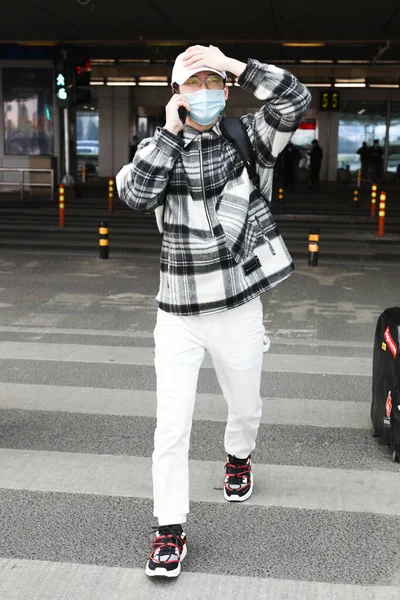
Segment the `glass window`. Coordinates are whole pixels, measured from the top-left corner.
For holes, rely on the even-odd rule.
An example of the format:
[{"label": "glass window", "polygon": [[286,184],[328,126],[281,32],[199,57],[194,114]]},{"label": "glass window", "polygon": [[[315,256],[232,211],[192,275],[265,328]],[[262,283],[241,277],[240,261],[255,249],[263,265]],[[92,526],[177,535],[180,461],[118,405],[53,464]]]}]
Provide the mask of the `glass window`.
[{"label": "glass window", "polygon": [[361,166],[360,158],[357,151],[365,141],[368,147],[372,146],[375,139],[379,140],[380,147],[384,150],[385,145],[386,127],[386,102],[377,102],[344,101],[340,115],[339,126],[338,153],[338,168],[347,169],[351,171],[357,171]]},{"label": "glass window", "polygon": [[394,101],[391,106],[391,118],[389,132],[389,140],[388,163],[388,170],[400,174],[400,103]]},{"label": "glass window", "polygon": [[95,108],[85,111],[78,110],[76,114],[77,138],[77,154],[84,155],[97,156],[99,153],[99,113]]},{"label": "glass window", "polygon": [[3,72],[3,99],[4,121],[4,154],[9,155],[53,155],[53,131],[54,127],[53,116],[52,69],[34,68],[12,68],[4,67]]},{"label": "glass window", "polygon": [[96,106],[88,106],[78,110],[76,114],[76,141],[77,161],[78,171],[82,173],[82,166],[85,165],[87,176],[98,173],[99,147],[99,113]]}]

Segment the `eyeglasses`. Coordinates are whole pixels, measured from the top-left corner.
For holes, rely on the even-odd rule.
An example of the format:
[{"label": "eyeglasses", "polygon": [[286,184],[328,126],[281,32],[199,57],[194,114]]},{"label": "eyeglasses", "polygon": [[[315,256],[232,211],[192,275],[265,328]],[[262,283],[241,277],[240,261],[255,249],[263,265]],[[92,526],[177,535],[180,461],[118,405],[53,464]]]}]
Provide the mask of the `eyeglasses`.
[{"label": "eyeglasses", "polygon": [[217,75],[210,75],[203,79],[199,77],[195,76],[189,78],[183,85],[189,87],[193,90],[200,90],[203,82],[205,83],[207,89],[212,90],[222,90],[224,87],[224,79]]}]

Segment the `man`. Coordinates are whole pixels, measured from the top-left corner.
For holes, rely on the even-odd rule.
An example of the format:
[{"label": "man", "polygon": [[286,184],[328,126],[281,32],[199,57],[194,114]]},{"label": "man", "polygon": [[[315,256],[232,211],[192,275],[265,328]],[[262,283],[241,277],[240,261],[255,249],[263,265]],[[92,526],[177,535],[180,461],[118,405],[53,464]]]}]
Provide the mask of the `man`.
[{"label": "man", "polygon": [[319,175],[321,167],[323,156],[323,150],[319,145],[318,140],[314,139],[312,143],[312,147],[310,153],[310,187],[314,188],[318,187],[319,183]]},{"label": "man", "polygon": [[381,181],[383,172],[383,167],[384,153],[382,149],[379,145],[379,140],[375,139],[372,147],[370,151],[371,176],[373,182],[377,182]]},{"label": "man", "polygon": [[361,168],[361,173],[362,179],[368,179],[369,175],[370,163],[370,154],[371,156],[370,148],[364,140],[361,147],[357,150],[357,154],[360,156]]},{"label": "man", "polygon": [[[251,495],[253,487],[251,460],[261,416],[260,390],[264,333],[261,294],[289,276],[293,269],[292,261],[274,223],[266,199],[270,200],[274,162],[296,129],[307,109],[310,98],[308,90],[286,71],[250,59],[247,64],[226,56],[217,48],[197,45],[189,48],[176,59],[172,74],[173,95],[166,107],[166,123],[152,138],[141,141],[132,164],[124,167],[117,176],[118,195],[133,209],[144,211],[156,210],[159,225],[163,232],[157,323],[155,329],[155,364],[157,379],[157,422],[153,460],[154,515],[159,523],[146,569],[147,576],[177,577],[187,550],[185,533],[182,528],[189,510],[188,472],[189,442],[199,369],[207,349],[229,408],[225,436],[226,464],[224,496],[227,501],[244,501]],[[233,146],[220,133],[220,114],[228,97],[226,70],[238,78],[239,85],[265,102],[259,112],[241,117],[253,146],[260,179],[260,191],[251,181],[243,162]]]},{"label": "man", "polygon": [[300,154],[296,147],[294,146],[292,142],[289,142],[286,148],[283,153],[283,166],[284,184],[284,188],[289,191],[293,191],[295,179],[296,169],[299,163],[300,158]]}]

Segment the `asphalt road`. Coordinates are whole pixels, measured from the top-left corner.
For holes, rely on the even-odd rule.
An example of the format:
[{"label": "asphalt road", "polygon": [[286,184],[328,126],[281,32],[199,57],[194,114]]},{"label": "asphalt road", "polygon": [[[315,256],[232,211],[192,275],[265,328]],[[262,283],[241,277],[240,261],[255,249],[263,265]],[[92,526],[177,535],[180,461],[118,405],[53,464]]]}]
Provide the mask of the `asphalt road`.
[{"label": "asphalt road", "polygon": [[152,332],[155,324],[159,241],[150,217],[136,218],[125,210],[115,211],[110,260],[99,260],[93,226],[100,214],[83,207],[75,207],[71,226],[61,233],[54,224],[54,208],[14,210],[0,205],[0,367],[0,598],[7,600],[147,600],[158,594],[190,600],[232,597],[278,600],[397,600],[400,596],[400,489],[399,466],[391,462],[390,452],[371,437],[370,420],[372,347],[377,317],[385,308],[400,304],[400,236],[395,223],[386,241],[378,240],[367,218],[352,226],[342,214],[325,221],[325,239],[318,268],[307,266],[307,218],[282,216],[280,227],[296,259],[296,271],[290,279],[263,296],[265,326],[273,342],[265,357],[262,377],[263,417],[254,458],[255,490],[251,500],[238,506],[223,500],[225,404],[208,357],[202,367],[190,450],[191,508],[187,523],[188,553],[177,581],[159,582],[147,579],[143,569],[151,546],[153,525],[150,470],[155,416],[155,385]]}]

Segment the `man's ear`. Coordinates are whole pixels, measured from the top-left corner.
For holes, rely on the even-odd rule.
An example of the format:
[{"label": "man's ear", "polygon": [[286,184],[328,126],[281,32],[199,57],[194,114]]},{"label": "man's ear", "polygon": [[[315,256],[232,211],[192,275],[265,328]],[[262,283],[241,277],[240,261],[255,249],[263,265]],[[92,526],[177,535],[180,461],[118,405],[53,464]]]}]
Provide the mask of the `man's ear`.
[{"label": "man's ear", "polygon": [[228,86],[225,86],[224,91],[224,93],[225,103],[228,99],[229,94],[229,90]]}]

